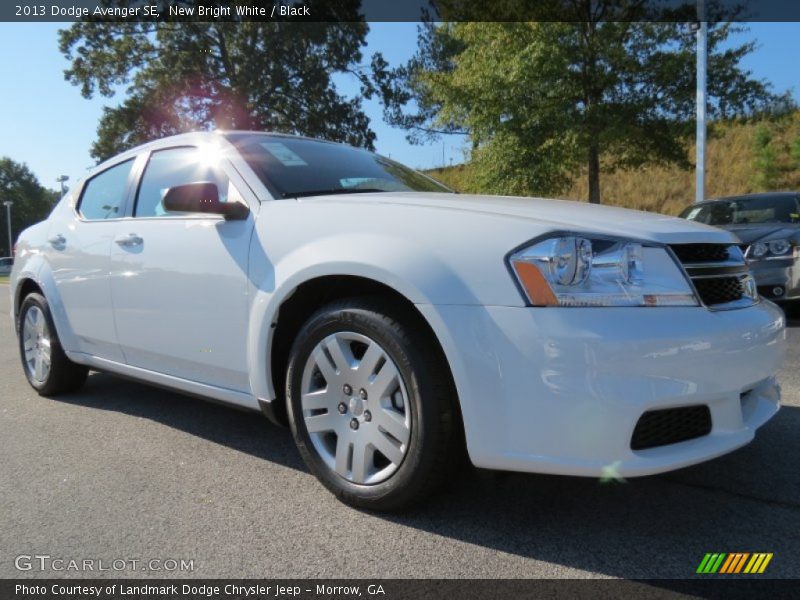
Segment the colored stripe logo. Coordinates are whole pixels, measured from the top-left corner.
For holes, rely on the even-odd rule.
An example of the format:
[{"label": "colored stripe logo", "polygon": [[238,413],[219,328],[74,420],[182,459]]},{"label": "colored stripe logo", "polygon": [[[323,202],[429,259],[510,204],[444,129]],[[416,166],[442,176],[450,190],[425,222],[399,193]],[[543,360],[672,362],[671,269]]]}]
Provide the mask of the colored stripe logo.
[{"label": "colored stripe logo", "polygon": [[706,553],[700,564],[697,568],[696,573],[703,574],[760,574],[764,572],[767,566],[772,559],[774,553]]}]

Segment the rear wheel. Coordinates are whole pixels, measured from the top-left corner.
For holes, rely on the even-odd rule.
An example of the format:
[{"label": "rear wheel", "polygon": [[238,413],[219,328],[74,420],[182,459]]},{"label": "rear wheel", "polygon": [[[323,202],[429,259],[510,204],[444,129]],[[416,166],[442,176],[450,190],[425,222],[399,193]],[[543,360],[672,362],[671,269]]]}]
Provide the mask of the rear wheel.
[{"label": "rear wheel", "polygon": [[458,450],[458,423],[454,395],[445,364],[415,320],[400,307],[390,308],[374,299],[364,298],[337,302],[323,308],[310,318],[298,335],[290,355],[287,377],[287,397],[290,421],[295,440],[308,467],[337,497],[351,505],[377,510],[396,510],[416,503],[445,481],[458,461],[453,460]]},{"label": "rear wheel", "polygon": [[58,338],[47,301],[43,296],[37,293],[31,293],[23,300],[19,313],[19,348],[24,371],[29,384],[41,395],[49,395],[75,391],[83,385],[88,373],[88,369],[69,360],[65,354]]}]

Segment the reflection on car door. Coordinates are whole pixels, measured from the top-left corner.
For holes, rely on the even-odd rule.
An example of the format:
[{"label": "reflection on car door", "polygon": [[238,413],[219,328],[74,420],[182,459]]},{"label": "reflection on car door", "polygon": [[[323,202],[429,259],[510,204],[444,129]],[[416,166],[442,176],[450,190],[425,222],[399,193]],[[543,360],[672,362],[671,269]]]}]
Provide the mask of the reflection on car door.
[{"label": "reflection on car door", "polygon": [[45,251],[68,322],[79,347],[67,349],[118,362],[123,360],[115,332],[109,281],[109,255],[113,237],[125,213],[133,178],[131,174],[134,160],[130,159],[110,167],[84,182],[74,211],[71,204],[52,217]]},{"label": "reflection on car door", "polygon": [[223,164],[214,164],[205,151],[189,146],[152,152],[143,173],[135,199],[133,218],[118,225],[111,253],[111,288],[118,339],[128,365],[232,390],[250,391],[246,357],[247,329],[247,259],[254,218],[252,211],[246,220],[226,220],[220,216],[166,213],[161,202],[167,188],[202,181],[217,183],[222,201],[242,198]]}]

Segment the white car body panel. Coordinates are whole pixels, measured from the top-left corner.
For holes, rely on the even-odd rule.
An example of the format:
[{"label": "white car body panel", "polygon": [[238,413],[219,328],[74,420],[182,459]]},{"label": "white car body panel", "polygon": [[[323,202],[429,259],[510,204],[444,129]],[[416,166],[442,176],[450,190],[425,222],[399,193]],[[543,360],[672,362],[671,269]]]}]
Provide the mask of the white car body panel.
[{"label": "white car body panel", "polygon": [[[780,391],[773,377],[780,365],[786,341],[781,311],[766,301],[745,309],[715,312],[703,307],[662,308],[528,308],[505,263],[505,256],[529,240],[554,232],[581,232],[638,239],[659,244],[704,243],[734,244],[737,239],[729,232],[681,219],[568,201],[421,193],[389,193],[274,200],[243,159],[227,151],[224,168],[251,209],[247,221],[226,221],[219,217],[124,218],[84,223],[74,209],[78,191],[63,198],[49,219],[22,234],[10,287],[16,303],[22,281],[34,280],[48,298],[61,342],[71,359],[99,369],[253,409],[278,397],[270,371],[272,336],[282,305],[304,283],[319,277],[347,275],[369,279],[390,287],[414,304],[432,328],[447,358],[457,388],[471,461],[480,467],[579,475],[642,475],[685,466],[731,451],[752,439],[754,430],[778,411]],[[710,436],[639,452],[630,450],[630,432],[643,411],[707,402],[714,418]],[[119,161],[155,149],[211,142],[229,150],[233,147],[216,133],[182,135],[149,144],[113,159]],[[118,246],[113,239],[131,232],[143,238],[143,247],[133,251]],[[59,232],[67,238],[62,251],[46,241]]]},{"label": "white car body panel", "polygon": [[114,321],[108,273],[110,268],[110,250],[119,225],[117,220],[99,221],[84,224],[74,215],[59,210],[51,222],[50,231],[59,232],[69,241],[62,246],[46,243],[44,250],[44,257],[51,270],[54,284],[57,289],[73,330],[79,333],[75,350],[90,355],[96,355],[111,360],[125,362],[119,347]]},{"label": "white car body panel", "polygon": [[[429,306],[419,307],[439,336],[454,372],[463,414],[470,457],[477,467],[568,474],[636,476],[679,468],[725,453],[752,441],[754,431],[779,410],[780,390],[771,375],[784,354],[784,316],[773,304],[763,303],[745,310],[712,312],[691,307],[657,308],[547,308],[540,311],[508,307]],[[709,404],[714,428],[709,436],[663,447],[634,451],[628,446],[635,423],[646,410],[684,406],[701,403]]]},{"label": "white car body panel", "polygon": [[252,216],[244,221],[226,221],[221,218],[197,218],[177,219],[167,218],[137,219],[135,223],[118,223],[116,236],[134,233],[142,238],[142,244],[134,248],[112,244],[110,267],[111,304],[114,310],[116,330],[125,362],[131,366],[240,392],[250,391],[245,341],[248,333],[247,304],[247,260],[253,220]]}]

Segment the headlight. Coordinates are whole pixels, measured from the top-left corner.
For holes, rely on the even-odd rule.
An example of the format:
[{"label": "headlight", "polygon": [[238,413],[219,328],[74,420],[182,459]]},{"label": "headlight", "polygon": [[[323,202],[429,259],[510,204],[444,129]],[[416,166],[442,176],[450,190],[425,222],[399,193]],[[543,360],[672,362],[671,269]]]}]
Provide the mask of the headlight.
[{"label": "headlight", "polygon": [[747,251],[745,256],[749,259],[774,259],[785,258],[792,253],[793,246],[795,250],[793,254],[796,256],[798,255],[798,247],[793,245],[790,239],[779,239],[766,242],[757,242],[752,244]]},{"label": "headlight", "polygon": [[542,240],[513,253],[508,258],[510,267],[530,304],[537,306],[567,306],[578,307],[611,306],[697,306],[698,302],[684,273],[665,248],[650,246],[630,240],[564,235]]},{"label": "headlight", "polygon": [[769,248],[767,244],[758,242],[752,245],[750,254],[756,258],[761,258],[769,252]]},{"label": "headlight", "polygon": [[783,255],[788,253],[791,247],[790,241],[786,240],[775,240],[777,241],[772,241],[768,244],[770,252],[774,255]]}]

